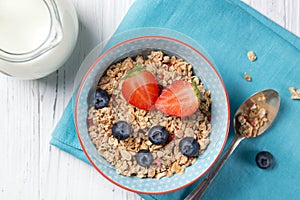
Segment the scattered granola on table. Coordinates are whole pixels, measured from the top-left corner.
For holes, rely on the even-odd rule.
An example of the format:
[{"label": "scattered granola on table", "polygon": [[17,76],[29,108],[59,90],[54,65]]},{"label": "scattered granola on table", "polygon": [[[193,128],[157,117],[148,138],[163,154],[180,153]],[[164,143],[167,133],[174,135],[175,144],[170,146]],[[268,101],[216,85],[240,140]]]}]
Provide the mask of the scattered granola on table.
[{"label": "scattered granola on table", "polygon": [[[154,178],[159,179],[165,176],[171,177],[175,173],[180,174],[184,173],[186,167],[195,163],[198,156],[204,152],[210,142],[209,138],[211,131],[210,115],[211,103],[210,92],[206,90],[198,77],[194,75],[192,66],[183,60],[172,56],[165,55],[160,51],[153,51],[147,57],[137,56],[133,58],[129,57],[109,67],[98,83],[97,88],[106,91],[110,97],[108,104],[102,108],[96,109],[94,105],[90,105],[88,117],[89,134],[100,155],[115,168],[117,173],[127,176],[134,176],[142,178]],[[99,95],[95,94],[97,105],[106,103],[107,98],[103,98]]]},{"label": "scattered granola on table", "polygon": [[249,51],[247,54],[248,58],[251,62],[254,62],[257,58],[254,52],[253,51]]},{"label": "scattered granola on table", "polygon": [[295,90],[295,88],[294,87],[290,87],[289,90],[292,96],[291,95],[291,99],[300,99],[300,89]]},{"label": "scattered granola on table", "polygon": [[244,79],[249,82],[253,81],[252,80],[252,77],[245,72],[244,75]]}]

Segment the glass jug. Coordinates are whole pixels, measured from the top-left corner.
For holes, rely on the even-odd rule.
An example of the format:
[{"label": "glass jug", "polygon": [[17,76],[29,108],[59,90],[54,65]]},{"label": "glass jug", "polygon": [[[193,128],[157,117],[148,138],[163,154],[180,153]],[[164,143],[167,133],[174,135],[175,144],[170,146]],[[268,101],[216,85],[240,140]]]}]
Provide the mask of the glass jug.
[{"label": "glass jug", "polygon": [[44,77],[53,72],[63,65],[71,54],[75,46],[78,34],[78,21],[75,9],[69,0],[8,0],[0,0],[0,72],[9,76],[21,79],[36,79]]}]

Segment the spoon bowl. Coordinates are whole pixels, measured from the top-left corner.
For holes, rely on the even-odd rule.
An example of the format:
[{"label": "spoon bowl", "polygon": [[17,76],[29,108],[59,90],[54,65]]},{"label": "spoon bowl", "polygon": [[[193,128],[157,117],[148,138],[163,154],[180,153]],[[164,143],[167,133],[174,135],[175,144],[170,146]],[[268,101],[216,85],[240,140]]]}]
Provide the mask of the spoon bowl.
[{"label": "spoon bowl", "polygon": [[260,107],[265,109],[267,112],[267,117],[268,121],[265,122],[258,130],[257,134],[249,136],[245,135],[242,136],[249,138],[254,137],[256,137],[264,133],[270,126],[274,120],[278,112],[280,105],[280,97],[278,92],[272,89],[267,89],[262,91],[261,91],[254,94],[244,101],[235,113],[233,122],[234,124],[234,129],[236,134],[243,134],[238,131],[240,128],[240,123],[238,122],[238,118],[245,110],[250,109],[254,105],[256,105]]},{"label": "spoon bowl", "polygon": [[[200,199],[212,181],[224,164],[225,162],[233,152],[241,141],[246,138],[253,138],[261,135],[270,127],[274,120],[277,115],[280,105],[280,97],[278,92],[272,89],[266,89],[251,95],[248,99],[243,102],[236,112],[233,119],[234,125],[235,135],[231,143],[228,148],[220,159],[204,180],[184,199],[189,200]],[[241,123],[239,117],[244,117],[244,123],[252,125],[250,126],[250,130],[254,125],[247,121],[247,116],[243,116],[245,111],[250,110],[254,111],[254,109],[259,107],[265,109],[266,113],[266,119],[262,125],[258,128],[256,133],[254,135],[252,129],[251,134],[245,134],[245,132],[241,131]]]}]

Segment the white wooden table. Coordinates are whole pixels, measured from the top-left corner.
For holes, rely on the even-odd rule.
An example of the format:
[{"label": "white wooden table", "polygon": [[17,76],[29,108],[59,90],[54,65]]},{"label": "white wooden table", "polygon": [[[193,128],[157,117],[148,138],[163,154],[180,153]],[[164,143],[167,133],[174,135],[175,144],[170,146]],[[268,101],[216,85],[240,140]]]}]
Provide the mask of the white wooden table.
[{"label": "white wooden table", "polygon": [[[117,200],[142,199],[137,195],[115,186],[104,178],[90,166],[70,155],[54,147],[49,145],[52,131],[61,116],[73,90],[73,82],[77,71],[84,58],[93,47],[113,33],[134,0],[90,0],[86,1],[78,0],[72,0],[77,10],[80,23],[78,42],[73,54],[63,67],[47,77],[39,80],[29,81],[16,80],[0,74],[0,176],[0,200],[36,200],[40,199],[47,200],[63,200],[67,199],[74,200],[113,199]],[[300,36],[300,1],[296,0],[243,0],[247,3],[295,34]]]}]

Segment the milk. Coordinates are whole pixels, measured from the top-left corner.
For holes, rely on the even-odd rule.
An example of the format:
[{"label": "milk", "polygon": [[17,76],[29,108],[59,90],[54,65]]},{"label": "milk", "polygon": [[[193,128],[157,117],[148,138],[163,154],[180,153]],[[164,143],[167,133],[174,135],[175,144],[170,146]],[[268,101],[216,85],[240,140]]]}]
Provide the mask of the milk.
[{"label": "milk", "polygon": [[78,33],[78,21],[75,9],[69,0],[0,0],[0,73],[21,79],[37,79],[48,75],[62,66],[71,54],[75,46]]},{"label": "milk", "polygon": [[15,53],[23,53],[35,49],[45,41],[51,25],[50,15],[48,9],[46,5],[43,1],[39,0],[0,0],[0,48],[5,51]]}]

